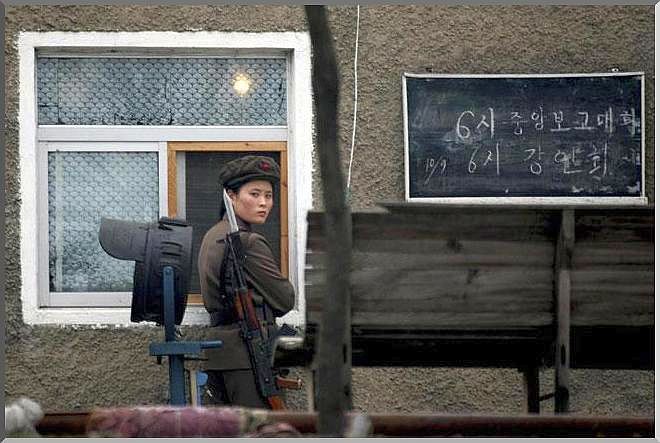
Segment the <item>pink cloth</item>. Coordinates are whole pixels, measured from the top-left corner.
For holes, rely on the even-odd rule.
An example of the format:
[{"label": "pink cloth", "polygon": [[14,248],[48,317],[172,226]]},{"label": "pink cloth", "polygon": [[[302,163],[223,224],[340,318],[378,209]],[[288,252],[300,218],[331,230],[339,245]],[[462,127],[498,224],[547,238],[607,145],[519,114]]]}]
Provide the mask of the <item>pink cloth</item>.
[{"label": "pink cloth", "polygon": [[256,432],[250,433],[243,435],[243,437],[254,438],[262,438],[271,437],[275,438],[290,437],[302,437],[302,435],[299,431],[289,424],[279,422],[281,423],[267,424],[262,426],[258,428]]},{"label": "pink cloth", "polygon": [[92,412],[87,425],[87,434],[124,438],[145,437],[238,437],[245,431],[242,427],[246,421],[239,410],[231,408],[217,408],[154,406],[156,407],[134,407],[107,409],[99,409]]}]

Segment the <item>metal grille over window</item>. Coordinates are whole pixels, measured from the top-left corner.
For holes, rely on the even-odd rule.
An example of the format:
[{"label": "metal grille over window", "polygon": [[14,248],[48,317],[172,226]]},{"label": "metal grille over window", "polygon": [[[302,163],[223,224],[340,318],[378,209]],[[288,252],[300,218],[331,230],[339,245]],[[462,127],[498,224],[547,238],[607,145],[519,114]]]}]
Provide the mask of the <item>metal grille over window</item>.
[{"label": "metal grille over window", "polygon": [[71,58],[39,57],[37,64],[38,124],[43,125],[128,125],[229,126],[286,126],[286,60],[282,58]]},{"label": "metal grille over window", "polygon": [[158,185],[158,158],[155,152],[124,153],[98,152],[49,152],[48,157],[49,260],[49,283],[51,292],[131,292],[133,278],[133,263],[112,258],[101,249],[97,239],[101,216],[136,221],[153,222],[158,219],[159,212]]}]

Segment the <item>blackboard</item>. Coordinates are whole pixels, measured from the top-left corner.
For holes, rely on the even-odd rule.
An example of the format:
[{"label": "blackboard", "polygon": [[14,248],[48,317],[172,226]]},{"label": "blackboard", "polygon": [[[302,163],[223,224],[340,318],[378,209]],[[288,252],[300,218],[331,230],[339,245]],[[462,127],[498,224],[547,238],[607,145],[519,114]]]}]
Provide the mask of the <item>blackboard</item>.
[{"label": "blackboard", "polygon": [[643,172],[643,73],[602,74],[547,76],[464,76],[403,74],[404,127],[406,171],[406,199],[411,202],[453,197],[643,197],[644,187]]}]

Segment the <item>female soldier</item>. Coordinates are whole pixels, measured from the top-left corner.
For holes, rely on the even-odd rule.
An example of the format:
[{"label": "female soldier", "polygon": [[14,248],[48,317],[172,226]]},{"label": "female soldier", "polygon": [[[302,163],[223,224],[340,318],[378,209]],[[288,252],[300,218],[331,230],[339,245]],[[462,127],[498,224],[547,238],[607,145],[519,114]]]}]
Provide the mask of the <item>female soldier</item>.
[{"label": "female soldier", "polygon": [[[240,237],[245,253],[245,272],[248,286],[252,291],[257,314],[271,335],[276,331],[275,318],[283,315],[293,308],[295,296],[293,286],[280,272],[268,242],[262,235],[251,230],[251,224],[264,224],[273,206],[273,188],[279,181],[279,167],[271,158],[260,156],[245,156],[226,163],[221,169],[219,175],[220,185],[225,188],[232,202],[240,232]],[[225,294],[223,259],[225,251],[225,238],[230,229],[226,215],[204,235],[200,250],[198,262],[202,296],[205,306],[211,317],[211,324],[214,328],[213,339],[223,340],[222,348],[206,351],[205,370],[209,377],[207,385],[211,403],[260,408],[271,408],[259,394],[250,365],[249,355],[241,337],[234,310],[222,301]]]}]

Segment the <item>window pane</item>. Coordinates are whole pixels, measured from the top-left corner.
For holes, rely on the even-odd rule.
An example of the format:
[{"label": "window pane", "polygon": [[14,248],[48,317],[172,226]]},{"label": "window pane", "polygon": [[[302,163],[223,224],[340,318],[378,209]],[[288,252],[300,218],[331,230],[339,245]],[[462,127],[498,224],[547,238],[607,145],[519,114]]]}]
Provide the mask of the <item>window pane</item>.
[{"label": "window pane", "polygon": [[[40,57],[37,61],[38,123],[44,125],[246,125],[254,126],[269,125],[286,125],[286,60],[282,58],[64,58]],[[239,75],[249,80],[249,89],[242,97],[234,90],[234,82]]]},{"label": "window pane", "polygon": [[[247,155],[259,155],[271,157],[279,164],[279,154],[274,152],[187,152],[185,164],[186,183],[185,196],[186,206],[185,211],[186,219],[193,227],[193,269],[190,287],[190,292],[195,293],[200,292],[197,264],[199,250],[204,234],[217,222],[220,208],[220,196],[218,182],[218,172],[221,165],[233,159]],[[274,204],[266,223],[262,225],[252,225],[253,230],[264,235],[273,249],[273,253],[276,261],[280,263],[280,189],[278,185],[274,189]]]},{"label": "window pane", "polygon": [[158,179],[158,153],[96,152],[49,152],[48,157],[49,258],[49,272],[50,290],[56,292],[99,292],[132,291],[134,262],[114,259],[101,249],[98,239],[98,233],[101,217],[147,222],[155,222],[159,216]]}]

